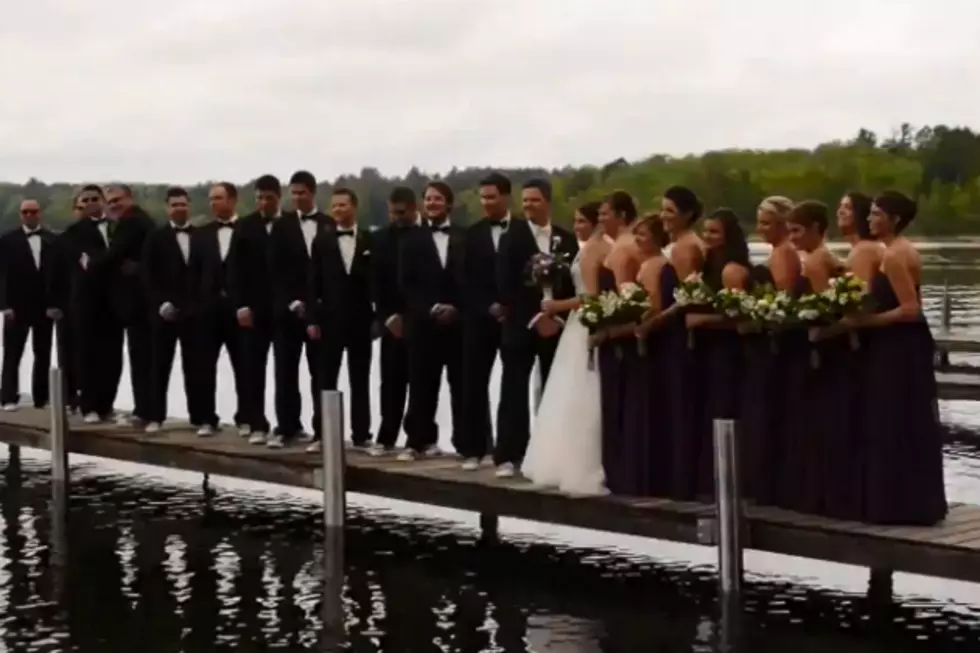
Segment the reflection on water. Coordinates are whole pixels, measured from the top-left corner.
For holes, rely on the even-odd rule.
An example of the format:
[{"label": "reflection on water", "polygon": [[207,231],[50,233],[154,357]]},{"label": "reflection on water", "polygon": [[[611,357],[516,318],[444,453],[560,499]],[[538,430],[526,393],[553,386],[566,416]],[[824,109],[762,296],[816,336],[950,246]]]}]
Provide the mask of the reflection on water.
[{"label": "reflection on water", "polygon": [[[583,549],[517,537],[492,547],[481,544],[474,530],[446,522],[395,515],[353,506],[346,538],[346,582],[342,597],[348,644],[352,650],[403,653],[427,650],[578,653],[661,650],[671,653],[717,650],[727,633],[738,634],[742,651],[799,649],[813,652],[964,650],[980,645],[980,606],[908,595],[884,610],[871,606],[860,592],[842,592],[801,585],[774,576],[753,576],[743,599],[744,617],[722,628],[711,570],[700,565],[599,549]],[[163,484],[132,476],[109,474],[101,464],[74,465],[69,517],[68,568],[62,589],[51,565],[48,463],[23,454],[20,464],[3,461],[0,515],[0,650],[63,651],[104,651],[140,648],[152,651],[323,650],[321,516],[315,504],[298,495],[243,492],[220,488],[211,498],[193,485]]]},{"label": "reflection on water", "polygon": [[[724,619],[715,603],[714,554],[710,549],[508,520],[500,522],[508,543],[490,548],[479,543],[470,515],[361,497],[353,507],[345,548],[346,584],[329,590],[340,599],[348,646],[353,651],[563,652],[578,653],[660,650],[670,653],[722,650],[733,637],[740,651],[783,650],[820,653],[974,650],[980,643],[980,606],[976,586],[898,574],[896,603],[886,608],[871,607],[864,597],[867,570],[748,552],[744,619]],[[112,651],[335,650],[324,638],[324,550],[316,494],[222,480],[215,492],[200,490],[200,476],[131,466],[73,460],[66,550],[54,555],[48,462],[43,455],[24,451],[18,464],[0,455],[0,651]],[[924,297],[930,321],[938,322],[943,283],[948,281],[957,328],[980,330],[980,250],[937,248],[922,251],[927,264]],[[943,419],[953,433],[946,451],[947,484],[951,500],[980,503],[980,403],[944,402]],[[177,377],[171,399],[176,415],[185,411]],[[227,391],[218,398],[222,413],[229,417],[234,400]],[[448,424],[448,401],[441,402],[439,421]],[[120,403],[124,408],[132,395],[124,381]],[[29,387],[25,360],[21,387]]]}]

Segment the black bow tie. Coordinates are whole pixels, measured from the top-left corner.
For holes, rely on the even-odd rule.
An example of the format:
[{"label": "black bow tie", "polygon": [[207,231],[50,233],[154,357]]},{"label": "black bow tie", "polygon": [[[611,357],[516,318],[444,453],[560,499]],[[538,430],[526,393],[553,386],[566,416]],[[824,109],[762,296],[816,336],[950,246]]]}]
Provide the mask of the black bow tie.
[{"label": "black bow tie", "polygon": [[498,228],[505,229],[509,226],[509,222],[506,218],[501,220],[492,222],[491,225],[492,228]]},{"label": "black bow tie", "polygon": [[180,232],[187,232],[191,230],[191,225],[187,224],[181,225],[173,224],[172,227],[175,231]]},{"label": "black bow tie", "polygon": [[450,225],[442,225],[438,226],[432,225],[430,226],[432,233],[438,233],[449,234],[450,230]]},{"label": "black bow tie", "polygon": [[314,221],[318,218],[317,217],[316,213],[313,213],[305,215],[301,215],[301,220],[304,221]]},{"label": "black bow tie", "polygon": [[219,220],[215,222],[217,223],[219,229],[227,228],[230,229],[234,228],[233,222],[229,221],[221,221]]},{"label": "black bow tie", "polygon": [[34,230],[26,230],[25,233],[27,237],[37,237],[41,236],[39,228]]},{"label": "black bow tie", "polygon": [[273,217],[261,216],[262,222],[267,225],[272,223],[276,219]]},{"label": "black bow tie", "polygon": [[337,237],[354,237],[356,232],[352,229],[347,230],[337,230]]}]

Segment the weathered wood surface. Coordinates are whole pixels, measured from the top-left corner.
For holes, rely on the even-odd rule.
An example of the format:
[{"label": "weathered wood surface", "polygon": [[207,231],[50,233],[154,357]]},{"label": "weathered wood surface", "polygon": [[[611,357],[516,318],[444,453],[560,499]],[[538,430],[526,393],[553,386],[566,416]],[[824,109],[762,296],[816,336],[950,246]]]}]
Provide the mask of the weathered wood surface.
[{"label": "weathered wood surface", "polygon": [[[350,491],[439,506],[689,543],[698,543],[699,522],[713,517],[715,509],[709,504],[653,498],[602,497],[576,498],[545,490],[519,479],[498,480],[488,465],[475,472],[461,471],[457,458],[449,456],[408,463],[351,452],[347,456],[346,485]],[[798,556],[980,582],[980,506],[955,505],[944,524],[934,527],[887,527],[843,522],[766,507],[748,506],[747,546],[753,549]],[[208,438],[198,438],[185,423],[168,423],[160,434],[149,436],[127,427],[84,425],[72,419],[68,450],[93,456],[309,488],[319,487],[321,455],[288,448],[276,451],[248,445],[242,438],[227,432]],[[0,415],[0,442],[48,450],[48,413],[30,407]]]},{"label": "weathered wood surface", "polygon": [[980,400],[980,374],[967,373],[962,371],[950,372],[936,371],[936,379],[939,398],[943,400]]},{"label": "weathered wood surface", "polygon": [[980,336],[963,333],[954,331],[936,330],[933,334],[935,342],[937,348],[945,350],[952,353],[980,353]]}]

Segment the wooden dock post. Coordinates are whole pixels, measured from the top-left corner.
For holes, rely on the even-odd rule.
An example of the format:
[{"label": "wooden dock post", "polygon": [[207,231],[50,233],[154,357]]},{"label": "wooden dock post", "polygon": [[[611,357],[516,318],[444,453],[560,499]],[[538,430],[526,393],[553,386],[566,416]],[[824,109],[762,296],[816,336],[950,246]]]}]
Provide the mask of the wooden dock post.
[{"label": "wooden dock post", "polygon": [[480,542],[486,544],[496,544],[499,540],[499,517],[496,513],[481,512],[479,516],[479,521],[481,533]]},{"label": "wooden dock post", "polygon": [[[942,328],[945,333],[949,334],[952,324],[952,310],[948,279],[944,279],[941,306],[941,312]],[[935,365],[940,369],[947,369],[950,365],[950,353],[948,348],[937,343],[935,351]]]},{"label": "wooden dock post", "polygon": [[345,564],[344,559],[346,507],[345,486],[345,436],[343,402],[343,393],[334,389],[320,392],[322,469],[321,477],[324,511],[324,528],[323,549],[324,555],[323,618],[324,622],[323,637],[332,649],[346,641],[346,622],[343,605],[343,594],[345,582]]},{"label": "wooden dock post", "polygon": [[65,400],[66,389],[62,370],[58,367],[53,367],[49,370],[50,406],[50,428],[49,432],[51,460],[51,493],[50,513],[51,523],[51,566],[54,573],[54,584],[56,596],[60,596],[64,594],[68,560],[68,502],[70,481],[66,438],[68,433],[68,424]]},{"label": "wooden dock post", "polygon": [[742,538],[743,508],[739,484],[738,453],[735,421],[730,419],[715,419],[713,423],[713,432],[715,463],[716,525],[718,553],[719,601],[740,594],[743,580],[743,549]]},{"label": "wooden dock post", "polygon": [[886,568],[871,567],[870,571],[867,594],[867,598],[873,610],[878,609],[885,608],[891,605],[893,601],[894,580],[893,579],[893,570]]}]

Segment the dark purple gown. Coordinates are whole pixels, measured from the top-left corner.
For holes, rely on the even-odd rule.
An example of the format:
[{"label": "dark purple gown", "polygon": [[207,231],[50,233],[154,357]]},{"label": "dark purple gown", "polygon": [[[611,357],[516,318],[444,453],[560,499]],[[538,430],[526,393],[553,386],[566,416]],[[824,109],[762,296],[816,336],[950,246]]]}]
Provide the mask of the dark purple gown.
[{"label": "dark purple gown", "polygon": [[[672,363],[683,344],[683,334],[676,319],[651,332],[645,341],[645,350],[642,356],[635,342],[624,343],[624,356],[621,367],[623,379],[621,441],[615,461],[620,465],[617,469],[606,467],[607,485],[613,493],[640,496],[669,496],[672,462],[670,430],[673,380],[671,374]],[[668,308],[674,303],[673,294],[678,281],[673,266],[668,263],[661,268],[659,284],[663,310]]]},{"label": "dark purple gown", "polygon": [[[622,443],[623,381],[623,341],[607,341],[600,345],[596,354],[601,384],[602,438],[602,460],[607,479],[606,484],[611,493],[616,494],[620,491],[616,486],[617,479],[609,480],[612,475],[609,470],[621,470]],[[603,265],[598,271],[598,287],[600,292],[616,290],[615,274]]]},{"label": "dark purple gown", "polygon": [[[934,342],[924,315],[915,321],[868,329],[867,348],[863,378],[865,396],[862,403],[861,428],[865,446],[864,513],[862,521],[878,524],[914,525],[933,525],[943,520],[948,510],[944,481],[942,436],[937,407],[937,390],[933,366]],[[897,307],[899,302],[887,277],[879,271],[871,281],[870,288],[876,311],[885,312]]]}]

